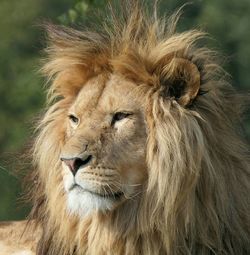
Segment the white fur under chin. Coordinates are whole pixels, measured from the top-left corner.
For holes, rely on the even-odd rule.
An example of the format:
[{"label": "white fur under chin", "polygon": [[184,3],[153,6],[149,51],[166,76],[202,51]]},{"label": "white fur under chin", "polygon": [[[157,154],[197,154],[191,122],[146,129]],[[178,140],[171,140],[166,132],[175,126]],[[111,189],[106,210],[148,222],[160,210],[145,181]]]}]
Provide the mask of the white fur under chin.
[{"label": "white fur under chin", "polygon": [[69,211],[73,214],[76,214],[82,217],[87,215],[96,211],[100,211],[104,212],[112,209],[114,205],[114,201],[111,200],[113,199],[101,197],[90,192],[81,190],[81,189],[76,188],[68,192],[67,197],[67,203]]}]

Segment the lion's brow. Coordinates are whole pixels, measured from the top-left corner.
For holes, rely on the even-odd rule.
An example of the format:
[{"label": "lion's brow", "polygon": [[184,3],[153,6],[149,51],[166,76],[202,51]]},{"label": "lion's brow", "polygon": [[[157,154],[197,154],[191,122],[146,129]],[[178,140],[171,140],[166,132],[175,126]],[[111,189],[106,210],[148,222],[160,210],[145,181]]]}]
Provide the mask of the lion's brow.
[{"label": "lion's brow", "polygon": [[[90,96],[88,100],[83,102],[82,101],[82,96],[81,94],[79,98],[80,100],[80,108],[83,108],[83,105],[81,104],[84,104],[84,110],[86,110],[87,109],[89,114],[91,114],[98,106],[104,94],[104,92],[107,86],[106,83],[108,81],[104,80],[106,81],[101,81],[101,85],[98,80],[98,87],[99,87],[98,91],[96,91],[94,95]],[[75,104],[78,105],[79,105],[79,101]],[[94,83],[93,86],[95,86]]]}]

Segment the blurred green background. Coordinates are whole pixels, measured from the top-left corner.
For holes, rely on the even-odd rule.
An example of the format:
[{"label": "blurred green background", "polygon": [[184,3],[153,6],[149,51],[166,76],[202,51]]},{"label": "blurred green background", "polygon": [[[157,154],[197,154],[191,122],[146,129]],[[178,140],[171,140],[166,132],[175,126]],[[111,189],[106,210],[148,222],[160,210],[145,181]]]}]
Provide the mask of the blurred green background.
[{"label": "blurred green background", "polygon": [[[45,100],[45,90],[43,86],[44,82],[38,71],[41,66],[40,60],[42,56],[42,50],[46,44],[44,33],[38,25],[43,21],[51,21],[58,24],[71,25],[81,24],[86,25],[90,19],[95,22],[93,13],[103,12],[107,1],[103,0],[0,0],[0,131],[0,220],[12,220],[25,218],[30,208],[21,206],[19,199],[22,195],[21,188],[20,175],[16,174],[17,169],[29,170],[29,163],[24,163],[21,156],[31,139],[33,132],[33,122],[44,106]],[[231,74],[233,85],[239,90],[244,92],[250,89],[250,0],[195,0],[184,8],[184,13],[178,25],[178,31],[194,28],[201,28],[210,34],[214,40],[208,40],[209,46],[226,56],[224,68]],[[162,0],[160,4],[160,13],[168,15],[188,1],[181,0]],[[245,119],[245,127],[248,138],[250,134],[250,122]]]}]

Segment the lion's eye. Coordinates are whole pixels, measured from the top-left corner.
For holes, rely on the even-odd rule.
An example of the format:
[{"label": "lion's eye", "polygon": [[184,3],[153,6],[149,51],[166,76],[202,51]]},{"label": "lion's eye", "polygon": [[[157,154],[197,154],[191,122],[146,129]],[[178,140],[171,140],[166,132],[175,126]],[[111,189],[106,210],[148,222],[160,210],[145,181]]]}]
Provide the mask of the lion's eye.
[{"label": "lion's eye", "polygon": [[70,121],[74,123],[74,124],[78,124],[79,120],[77,117],[72,114],[71,114],[67,117],[69,117]]},{"label": "lion's eye", "polygon": [[116,112],[113,116],[111,123],[111,125],[114,125],[115,123],[116,122],[126,118],[131,115],[132,115],[132,113],[118,112]]}]

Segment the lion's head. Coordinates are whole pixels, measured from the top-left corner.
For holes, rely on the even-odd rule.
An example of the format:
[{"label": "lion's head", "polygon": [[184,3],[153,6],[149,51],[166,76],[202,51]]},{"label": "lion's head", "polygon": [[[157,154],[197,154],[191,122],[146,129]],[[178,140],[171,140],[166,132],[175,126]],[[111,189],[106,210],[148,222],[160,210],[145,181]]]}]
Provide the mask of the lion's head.
[{"label": "lion's head", "polygon": [[49,59],[43,70],[53,81],[49,93],[50,105],[39,126],[40,132],[34,146],[34,162],[36,169],[34,174],[33,213],[42,224],[43,234],[38,249],[38,255],[59,254],[174,254],[242,254],[249,251],[249,167],[245,146],[236,132],[235,124],[239,121],[240,103],[232,88],[222,78],[214,55],[208,49],[196,47],[196,42],[203,34],[197,30],[178,34],[173,32],[176,21],[172,16],[167,22],[168,26],[164,28],[164,22],[147,14],[136,4],[129,7],[121,22],[113,20],[99,32],[80,31],[49,25]]},{"label": "lion's head", "polygon": [[143,102],[137,98],[137,86],[132,82],[117,74],[111,74],[106,76],[100,75],[91,79],[85,83],[72,103],[69,108],[64,122],[65,128],[65,139],[61,151],[60,157],[62,161],[63,173],[63,179],[67,200],[69,210],[73,213],[77,213],[83,216],[88,212],[90,213],[94,210],[106,211],[111,210],[128,199],[133,199],[141,189],[142,185],[146,179],[146,142],[147,138]]}]

